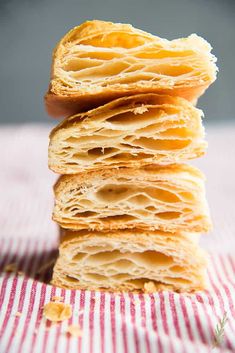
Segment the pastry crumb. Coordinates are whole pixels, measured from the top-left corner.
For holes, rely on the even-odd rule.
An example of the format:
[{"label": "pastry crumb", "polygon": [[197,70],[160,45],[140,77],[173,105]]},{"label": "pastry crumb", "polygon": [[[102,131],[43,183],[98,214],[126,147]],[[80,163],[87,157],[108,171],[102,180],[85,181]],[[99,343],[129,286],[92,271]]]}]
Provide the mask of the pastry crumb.
[{"label": "pastry crumb", "polygon": [[82,332],[79,325],[70,325],[67,327],[67,331],[65,331],[74,337],[78,337],[82,336]]},{"label": "pastry crumb", "polygon": [[43,313],[45,318],[53,322],[63,321],[69,319],[72,315],[72,309],[70,304],[67,304],[59,302],[50,302],[46,304],[43,309]]},{"label": "pastry crumb", "polygon": [[21,312],[17,311],[15,315],[17,317],[19,317],[23,314]]},{"label": "pastry crumb", "polygon": [[134,108],[134,110],[133,111],[135,115],[140,114],[142,114],[148,111],[148,108],[142,105],[142,106]]},{"label": "pastry crumb", "polygon": [[156,291],[156,287],[154,283],[155,282],[150,281],[145,283],[144,284],[144,292],[147,293],[152,293]]},{"label": "pastry crumb", "polygon": [[10,273],[15,272],[17,271],[17,264],[15,263],[9,263],[11,264],[7,264],[4,268],[4,272],[12,272]]},{"label": "pastry crumb", "polygon": [[17,274],[20,276],[24,275],[24,272],[22,271],[17,271]]},{"label": "pastry crumb", "polygon": [[60,302],[64,300],[64,297],[60,296],[53,296],[52,299],[52,301],[56,301]]}]

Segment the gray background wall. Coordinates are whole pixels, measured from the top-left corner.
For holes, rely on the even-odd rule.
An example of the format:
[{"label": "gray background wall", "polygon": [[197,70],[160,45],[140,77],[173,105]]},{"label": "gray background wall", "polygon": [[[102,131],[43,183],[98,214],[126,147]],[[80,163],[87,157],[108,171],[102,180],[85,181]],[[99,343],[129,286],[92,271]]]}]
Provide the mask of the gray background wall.
[{"label": "gray background wall", "polygon": [[48,84],[52,50],[57,41],[72,27],[88,19],[100,19],[131,23],[135,26],[152,33],[170,39],[188,35],[194,32],[206,38],[214,48],[214,53],[218,58],[218,64],[220,71],[216,82],[199,101],[199,105],[204,111],[208,122],[223,121],[234,118],[235,80],[234,62],[235,58],[235,0],[108,0],[4,0],[0,0],[0,123],[43,121],[49,121],[43,106],[43,96]]}]

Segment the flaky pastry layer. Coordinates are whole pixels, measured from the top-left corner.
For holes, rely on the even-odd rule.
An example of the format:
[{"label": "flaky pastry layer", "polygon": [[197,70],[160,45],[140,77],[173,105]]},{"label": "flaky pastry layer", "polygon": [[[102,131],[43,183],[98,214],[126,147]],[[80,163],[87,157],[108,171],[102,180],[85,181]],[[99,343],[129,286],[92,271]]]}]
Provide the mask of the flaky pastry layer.
[{"label": "flaky pastry layer", "polygon": [[104,230],[132,228],[151,230],[157,229],[174,232],[181,231],[204,232],[209,230],[211,225],[205,198],[203,175],[195,168],[181,164],[162,167],[154,165],[138,168],[115,168],[64,176],[60,177],[54,188],[55,198],[55,204],[52,218],[64,228],[76,230],[83,229]]},{"label": "flaky pastry layer", "polygon": [[120,98],[96,109],[67,118],[56,127],[50,135],[49,154],[49,167],[54,171],[61,174],[70,174],[102,168],[108,168],[114,166],[128,166],[137,167],[147,164],[170,164],[198,157],[204,153],[207,145],[204,139],[204,131],[201,120],[202,111],[193,107],[189,102],[181,98],[152,94],[142,94],[128,97]]},{"label": "flaky pastry layer", "polygon": [[115,291],[143,291],[148,293],[160,290],[172,290],[182,292],[188,292],[205,289],[206,283],[205,271],[206,267],[206,258],[205,254],[199,247],[197,242],[198,238],[196,234],[178,233],[169,233],[157,231],[141,231],[136,228],[131,231],[127,230],[103,233],[99,232],[79,231],[78,232],[66,231],[62,239],[59,250],[59,257],[54,268],[52,284],[62,287],[72,289],[86,289],[95,290],[99,289]]},{"label": "flaky pastry layer", "polygon": [[86,22],[68,32],[60,41],[54,51],[53,56],[50,86],[45,98],[48,111],[52,116],[68,116],[102,104],[118,97],[126,95],[150,92],[158,92],[183,97],[194,102],[208,87],[216,78],[217,67],[215,63],[216,59],[211,53],[211,45],[205,40],[194,33],[186,38],[182,38],[169,41],[132,27],[131,25],[94,20]]}]

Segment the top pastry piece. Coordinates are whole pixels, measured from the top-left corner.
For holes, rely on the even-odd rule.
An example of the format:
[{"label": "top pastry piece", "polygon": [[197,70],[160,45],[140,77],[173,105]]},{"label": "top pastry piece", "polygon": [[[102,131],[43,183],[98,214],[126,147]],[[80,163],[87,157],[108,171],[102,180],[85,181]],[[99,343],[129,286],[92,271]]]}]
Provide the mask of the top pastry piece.
[{"label": "top pastry piece", "polygon": [[170,41],[166,40],[137,29],[128,24],[122,24],[95,20],[86,22],[70,31],[63,37],[54,50],[50,86],[45,98],[48,112],[53,116],[66,116],[92,108],[121,96],[149,92],[155,92],[179,96],[195,102],[216,78],[217,67],[215,63],[216,59],[211,53],[211,47],[209,43],[194,33],[186,38],[177,39]]}]

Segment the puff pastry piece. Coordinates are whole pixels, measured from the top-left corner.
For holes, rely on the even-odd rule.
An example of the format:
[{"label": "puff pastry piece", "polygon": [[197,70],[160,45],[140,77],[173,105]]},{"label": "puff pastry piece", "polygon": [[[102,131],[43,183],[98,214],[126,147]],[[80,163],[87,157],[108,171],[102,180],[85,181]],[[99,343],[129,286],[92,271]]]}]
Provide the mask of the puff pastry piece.
[{"label": "puff pastry piece", "polygon": [[216,78],[216,71],[215,58],[211,53],[211,45],[205,40],[194,33],[186,38],[177,39],[170,41],[158,37],[137,29],[128,24],[122,24],[95,20],[86,22],[68,32],[60,41],[54,51],[53,57],[50,86],[45,98],[48,112],[53,116],[68,116],[102,104],[115,98],[132,94],[151,92],[158,92],[183,97],[194,102],[208,87]]},{"label": "puff pastry piece", "polygon": [[181,231],[188,231],[197,232],[208,231],[210,227],[210,221],[205,197],[203,177],[198,169],[185,165],[172,165],[165,167],[152,165],[139,168],[116,168],[64,176],[60,177],[54,188],[55,196],[55,203],[53,215],[53,219],[60,224],[62,228],[77,230],[83,229],[104,230],[131,228],[148,229],[157,229],[174,232]]},{"label": "puff pastry piece", "polygon": [[104,233],[95,231],[91,232],[86,230],[77,232],[67,231],[63,237],[59,250],[59,257],[55,265],[52,283],[57,286],[72,289],[88,289],[92,290],[103,289],[114,291],[139,291],[152,292],[163,289],[184,292],[188,292],[205,289],[206,283],[206,278],[205,274],[206,262],[206,258],[205,254],[199,247],[197,242],[198,238],[196,234],[178,233],[169,233],[157,231],[143,231],[135,229],[131,231],[127,230]]},{"label": "puff pastry piece", "polygon": [[50,135],[49,154],[49,167],[54,171],[61,174],[71,174],[94,169],[115,166],[127,166],[138,167],[142,165],[154,163],[159,164],[170,164],[198,157],[204,153],[207,145],[204,139],[204,131],[201,120],[202,112],[194,107],[187,101],[181,98],[152,94],[143,94],[118,99],[96,109],[67,118],[54,129]]}]

